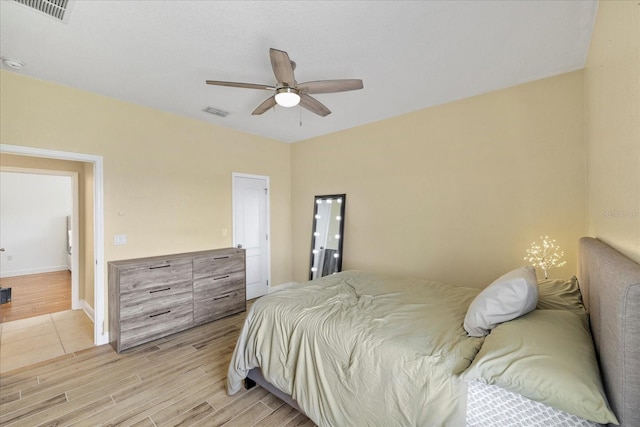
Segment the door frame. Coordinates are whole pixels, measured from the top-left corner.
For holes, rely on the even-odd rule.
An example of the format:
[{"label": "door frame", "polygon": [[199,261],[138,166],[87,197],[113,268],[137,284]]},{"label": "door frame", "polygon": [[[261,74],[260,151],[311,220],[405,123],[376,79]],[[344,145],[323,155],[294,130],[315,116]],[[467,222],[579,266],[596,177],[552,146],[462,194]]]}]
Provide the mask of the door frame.
[{"label": "door frame", "polygon": [[16,167],[4,167],[0,166],[0,171],[3,172],[50,176],[62,176],[69,177],[71,181],[72,204],[71,208],[72,236],[72,242],[71,265],[71,306],[72,310],[76,310],[80,308],[79,291],[79,255],[78,251],[79,245],[79,197],[78,172],[50,170],[35,169]]},{"label": "door frame", "polygon": [[95,263],[94,270],[94,345],[101,345],[109,342],[109,336],[105,329],[105,297],[106,289],[105,285],[104,238],[104,197],[103,156],[30,147],[0,144],[0,153],[4,153],[64,160],[92,163],[94,168],[93,175],[93,184],[94,196],[93,200],[94,212],[93,218],[94,226],[94,259]]},{"label": "door frame", "polygon": [[232,244],[234,248],[237,246],[235,227],[235,212],[236,206],[235,202],[236,194],[236,185],[235,178],[241,178],[260,179],[265,180],[267,190],[266,199],[266,233],[268,237],[266,246],[267,284],[267,294],[271,288],[271,244],[270,221],[270,177],[261,175],[232,172],[232,201],[231,205],[232,211]]}]

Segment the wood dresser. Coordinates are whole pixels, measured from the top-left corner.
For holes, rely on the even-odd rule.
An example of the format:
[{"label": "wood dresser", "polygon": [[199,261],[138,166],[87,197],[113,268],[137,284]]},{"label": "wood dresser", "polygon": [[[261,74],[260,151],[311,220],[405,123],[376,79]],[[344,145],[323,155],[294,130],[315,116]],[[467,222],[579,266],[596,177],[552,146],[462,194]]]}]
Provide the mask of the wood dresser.
[{"label": "wood dresser", "polygon": [[108,262],[109,298],[109,333],[111,344],[117,352],[208,322],[246,310],[245,285],[245,253],[243,249],[228,248],[212,250]]}]

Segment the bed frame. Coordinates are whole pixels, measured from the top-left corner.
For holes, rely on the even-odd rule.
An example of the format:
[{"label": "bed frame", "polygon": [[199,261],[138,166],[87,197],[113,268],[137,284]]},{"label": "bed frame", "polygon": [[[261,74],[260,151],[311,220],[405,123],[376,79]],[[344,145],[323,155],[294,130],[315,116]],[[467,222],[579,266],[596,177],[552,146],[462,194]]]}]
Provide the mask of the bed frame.
[{"label": "bed frame", "polygon": [[[599,240],[584,236],[578,242],[578,278],[585,305],[589,311],[591,327],[607,397],[614,412],[623,427],[640,427],[640,265],[631,260]],[[259,368],[250,370],[245,384],[249,389],[257,383],[295,408],[300,409],[292,398],[269,383],[263,377]]]},{"label": "bed frame", "polygon": [[304,413],[299,407],[297,403],[290,395],[283,392],[279,389],[274,386],[265,379],[262,373],[260,368],[254,368],[249,371],[245,380],[245,386],[248,390],[253,387],[257,384],[259,385],[297,410]]},{"label": "bed frame", "polygon": [[640,265],[633,261],[599,240],[587,237],[579,239],[578,266],[578,278],[585,305],[589,311],[591,328],[605,388],[609,403],[622,427],[640,427]]}]

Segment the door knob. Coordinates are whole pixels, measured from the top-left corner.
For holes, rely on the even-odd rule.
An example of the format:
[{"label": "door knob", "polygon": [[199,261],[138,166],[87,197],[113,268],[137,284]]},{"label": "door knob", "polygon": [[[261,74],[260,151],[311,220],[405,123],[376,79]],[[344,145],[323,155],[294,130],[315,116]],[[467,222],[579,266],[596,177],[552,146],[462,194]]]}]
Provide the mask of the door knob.
[{"label": "door knob", "polygon": [[0,248],[0,252],[4,252],[5,250],[5,248]]}]

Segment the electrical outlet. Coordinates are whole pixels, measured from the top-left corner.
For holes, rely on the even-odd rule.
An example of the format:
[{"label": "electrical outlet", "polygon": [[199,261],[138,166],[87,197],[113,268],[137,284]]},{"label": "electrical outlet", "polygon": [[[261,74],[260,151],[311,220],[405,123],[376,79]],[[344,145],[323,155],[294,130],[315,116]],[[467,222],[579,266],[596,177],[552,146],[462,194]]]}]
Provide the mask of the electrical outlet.
[{"label": "electrical outlet", "polygon": [[118,235],[114,235],[114,244],[117,245],[126,245],[127,243],[127,235],[125,234],[122,234]]}]

